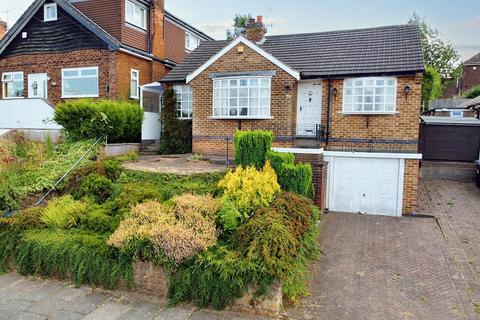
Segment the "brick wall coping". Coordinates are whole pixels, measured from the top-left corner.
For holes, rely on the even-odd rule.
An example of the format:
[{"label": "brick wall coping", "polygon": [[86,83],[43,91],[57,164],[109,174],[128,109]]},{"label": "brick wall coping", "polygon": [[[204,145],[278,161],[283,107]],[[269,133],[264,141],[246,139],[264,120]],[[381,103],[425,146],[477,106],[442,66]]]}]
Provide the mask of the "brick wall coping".
[{"label": "brick wall coping", "polygon": [[422,154],[418,153],[396,153],[368,152],[333,151],[324,151],[323,154],[325,156],[349,157],[364,158],[381,158],[404,159],[411,159],[422,160]]},{"label": "brick wall coping", "polygon": [[271,150],[278,152],[285,153],[304,154],[318,154],[316,155],[324,154],[324,149],[322,148],[285,148],[275,147]]}]

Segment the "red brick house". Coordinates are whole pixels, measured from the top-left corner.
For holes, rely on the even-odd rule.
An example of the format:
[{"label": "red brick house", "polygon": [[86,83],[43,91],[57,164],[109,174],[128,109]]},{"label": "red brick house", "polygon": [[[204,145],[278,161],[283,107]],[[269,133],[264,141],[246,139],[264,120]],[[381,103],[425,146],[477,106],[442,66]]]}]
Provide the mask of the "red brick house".
[{"label": "red brick house", "polygon": [[193,152],[205,155],[226,156],[232,157],[233,137],[236,130],[263,129],[273,130],[276,136],[275,146],[281,151],[294,152],[300,161],[310,161],[313,165],[318,202],[329,210],[399,216],[403,213],[413,213],[416,209],[419,162],[421,155],[417,153],[422,71],[424,67],[418,27],[413,25],[392,26],[353,30],[271,36],[265,37],[266,29],[260,16],[257,21],[251,19],[244,34],[231,41],[216,41],[203,43],[160,81],[166,86],[174,86],[180,99],[180,108],[185,119],[191,117],[193,122]]},{"label": "red brick house", "polygon": [[469,59],[462,63],[464,68],[461,78],[454,82],[450,84],[446,87],[442,97],[445,98],[452,98],[457,97],[478,85],[480,85],[480,52]]},{"label": "red brick house", "polygon": [[[141,99],[140,87],[163,77],[193,49],[203,41],[208,41],[213,39],[164,10],[164,0],[36,0],[26,11],[0,42],[0,71],[2,86],[0,100],[0,111],[3,115],[17,113],[22,110],[41,105],[46,108],[43,100],[53,105],[65,99],[88,97],[93,98],[108,98]],[[17,116],[3,117],[0,127],[28,127],[36,121],[21,114]],[[156,104],[150,100],[148,105]],[[187,44],[185,38],[191,39]]]}]

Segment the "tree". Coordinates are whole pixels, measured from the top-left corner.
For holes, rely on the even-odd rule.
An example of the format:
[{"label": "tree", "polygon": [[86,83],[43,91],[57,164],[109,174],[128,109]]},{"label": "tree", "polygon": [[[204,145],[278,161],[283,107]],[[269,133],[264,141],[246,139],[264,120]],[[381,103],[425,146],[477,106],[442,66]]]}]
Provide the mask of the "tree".
[{"label": "tree", "polygon": [[227,40],[231,40],[233,39],[241,33],[243,32],[242,28],[245,28],[248,22],[252,17],[249,13],[244,15],[240,14],[236,14],[233,20],[233,26],[232,24],[233,29],[227,29],[226,34],[227,32]]},{"label": "tree", "polygon": [[456,78],[462,73],[462,68],[459,62],[460,56],[454,48],[450,41],[442,39],[437,29],[432,28],[424,19],[415,13],[414,13],[407,23],[411,24],[417,24],[420,28],[421,41],[424,55],[424,61],[426,66],[430,66],[436,69],[442,78],[442,84],[444,84],[448,81]]},{"label": "tree", "polygon": [[421,98],[424,109],[428,109],[427,108],[431,100],[438,98],[442,93],[442,88],[441,77],[439,73],[435,68],[431,66],[426,66],[422,81]]}]

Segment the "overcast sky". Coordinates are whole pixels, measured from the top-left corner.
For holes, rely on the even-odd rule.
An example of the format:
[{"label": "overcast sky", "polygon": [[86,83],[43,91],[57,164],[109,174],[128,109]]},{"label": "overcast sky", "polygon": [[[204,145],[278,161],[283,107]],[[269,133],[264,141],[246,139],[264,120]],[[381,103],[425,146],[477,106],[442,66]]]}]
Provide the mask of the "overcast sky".
[{"label": "overcast sky", "polygon": [[[344,0],[303,0],[299,1],[275,0],[264,1],[254,0],[165,0],[167,10],[180,18],[218,39],[225,39],[225,31],[231,24],[233,16],[238,13],[244,14],[263,15],[268,24],[269,34],[299,33],[368,27],[406,23],[413,12],[417,12],[420,16],[425,17],[432,26],[438,29],[443,37],[449,39],[465,60],[480,51],[480,0]],[[8,21],[10,27],[34,0],[0,0],[0,17]]]}]

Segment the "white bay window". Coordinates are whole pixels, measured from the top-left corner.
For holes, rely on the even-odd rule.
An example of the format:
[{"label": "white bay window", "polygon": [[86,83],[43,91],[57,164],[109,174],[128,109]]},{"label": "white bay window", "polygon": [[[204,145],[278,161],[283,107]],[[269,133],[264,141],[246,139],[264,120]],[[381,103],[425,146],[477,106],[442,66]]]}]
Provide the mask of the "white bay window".
[{"label": "white bay window", "polygon": [[18,98],[24,98],[24,76],[23,72],[6,72],[2,74],[2,84],[3,98],[9,99]]},{"label": "white bay window", "polygon": [[263,77],[242,77],[240,78],[222,78],[213,80],[213,117],[222,118],[270,118],[271,78]]},{"label": "white bay window", "polygon": [[94,97],[99,97],[99,84],[98,67],[86,67],[84,68],[74,68],[62,69],[62,98],[71,98]]},{"label": "white bay window", "polygon": [[187,85],[174,85],[174,89],[176,93],[177,103],[177,117],[180,119],[192,119],[192,90],[191,86]]},{"label": "white bay window", "polygon": [[395,113],[396,109],[396,87],[397,83],[396,78],[388,77],[369,77],[367,78],[353,78],[344,80],[343,101],[343,113],[361,113],[372,114]]}]

